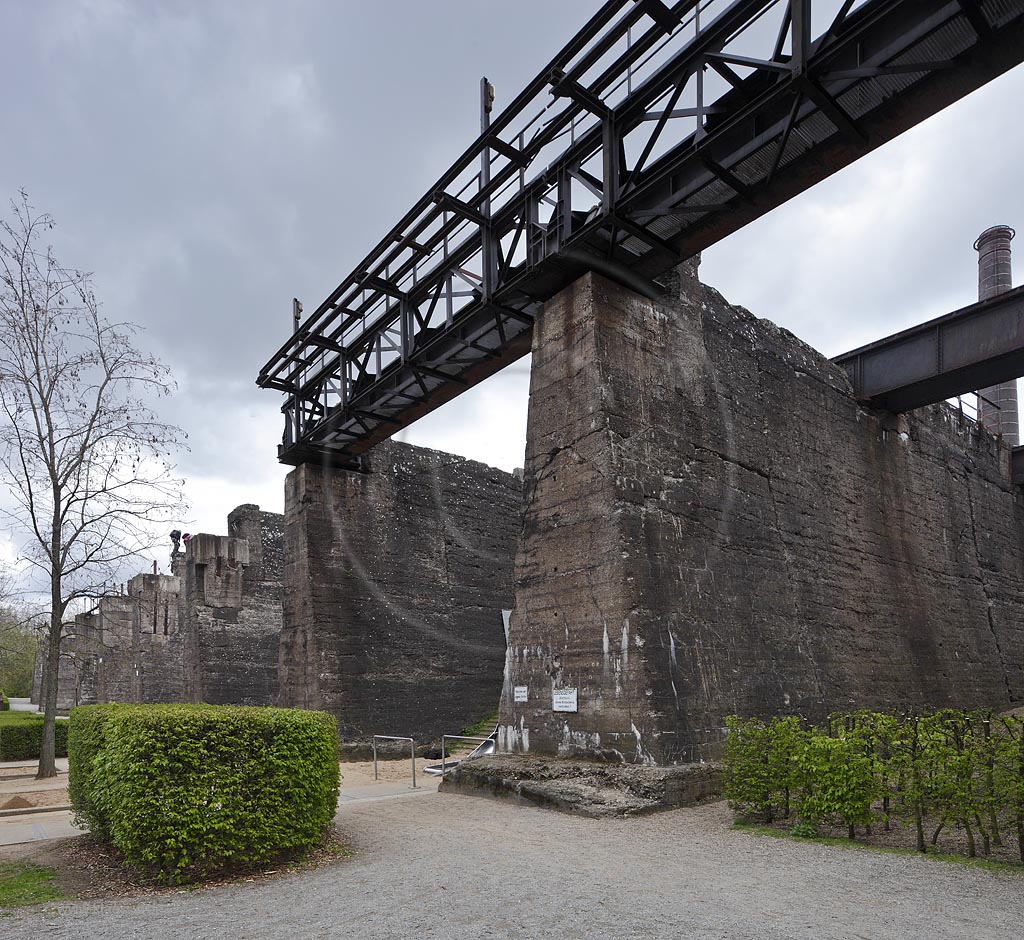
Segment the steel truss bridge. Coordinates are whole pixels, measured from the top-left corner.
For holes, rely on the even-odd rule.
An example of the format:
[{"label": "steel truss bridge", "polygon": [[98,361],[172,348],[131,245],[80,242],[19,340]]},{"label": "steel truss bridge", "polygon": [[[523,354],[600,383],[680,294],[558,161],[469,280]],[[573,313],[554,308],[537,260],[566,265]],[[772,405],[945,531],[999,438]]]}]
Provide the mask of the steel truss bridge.
[{"label": "steel truss bridge", "polygon": [[659,294],[658,278],[680,262],[796,195],[1024,60],[1024,0],[834,0],[827,19],[811,0],[610,0],[493,122],[484,99],[481,136],[302,324],[261,370],[257,384],[286,393],[284,439],[278,457],[289,465],[313,460],[343,467],[359,466],[359,454],[529,352],[534,318],[544,301],[591,269],[651,297]]}]

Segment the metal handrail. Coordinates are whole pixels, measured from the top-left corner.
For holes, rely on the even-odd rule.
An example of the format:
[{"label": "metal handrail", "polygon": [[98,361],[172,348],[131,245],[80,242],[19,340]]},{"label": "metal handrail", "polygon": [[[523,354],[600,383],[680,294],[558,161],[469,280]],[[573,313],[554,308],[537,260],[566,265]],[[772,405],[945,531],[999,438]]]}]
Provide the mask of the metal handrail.
[{"label": "metal handrail", "polygon": [[476,741],[482,743],[492,740],[492,737],[480,737],[460,735],[442,734],[442,777],[446,771],[446,743],[447,739]]},{"label": "metal handrail", "polygon": [[387,740],[406,741],[410,742],[411,750],[412,784],[411,789],[419,789],[416,783],[415,746],[415,740],[411,737],[401,736],[379,735],[375,734],[372,738],[373,759],[374,769],[374,779],[378,780],[377,753],[377,740]]}]

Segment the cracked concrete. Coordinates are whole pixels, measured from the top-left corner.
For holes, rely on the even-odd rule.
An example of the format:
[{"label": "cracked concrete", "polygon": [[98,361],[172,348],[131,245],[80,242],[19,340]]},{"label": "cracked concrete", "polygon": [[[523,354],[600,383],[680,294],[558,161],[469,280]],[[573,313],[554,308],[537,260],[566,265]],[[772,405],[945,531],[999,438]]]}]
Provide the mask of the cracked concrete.
[{"label": "cracked concrete", "polygon": [[513,475],[461,457],[390,441],[372,450],[369,474],[351,473],[304,463],[289,475],[286,482],[284,569],[285,590],[280,664],[282,705],[324,709],[335,715],[347,753],[364,752],[372,734],[412,736],[423,745],[492,715],[501,685],[505,649],[502,610],[512,606],[511,558],[519,523],[522,484]]},{"label": "cracked concrete", "polygon": [[[591,274],[548,302],[535,327],[522,536],[515,565],[515,606],[501,723],[502,744],[513,752],[669,765],[717,755],[726,715],[795,713],[818,719],[832,710],[861,707],[1015,706],[1024,700],[1024,506],[1009,478],[1008,450],[986,433],[942,405],[899,416],[865,410],[852,398],[846,373],[790,334],[741,310],[684,272],[655,303]],[[553,712],[552,688],[577,688],[578,712]],[[513,687],[527,687],[527,702],[513,702]]]}]

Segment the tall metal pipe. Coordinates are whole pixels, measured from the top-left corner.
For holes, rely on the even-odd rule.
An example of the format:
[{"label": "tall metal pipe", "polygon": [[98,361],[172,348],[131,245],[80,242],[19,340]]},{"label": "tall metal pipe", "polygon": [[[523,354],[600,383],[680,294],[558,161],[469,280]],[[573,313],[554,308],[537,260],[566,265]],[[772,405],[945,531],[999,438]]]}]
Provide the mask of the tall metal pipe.
[{"label": "tall metal pipe", "polygon": [[[974,247],[979,254],[978,300],[983,301],[1010,290],[1012,286],[1011,257],[1010,243],[1016,232],[1007,225],[998,225],[985,230],[976,240]],[[982,425],[995,434],[1001,436],[1006,444],[1016,447],[1019,443],[1018,398],[1017,380],[1004,383],[979,390],[979,414]]]}]

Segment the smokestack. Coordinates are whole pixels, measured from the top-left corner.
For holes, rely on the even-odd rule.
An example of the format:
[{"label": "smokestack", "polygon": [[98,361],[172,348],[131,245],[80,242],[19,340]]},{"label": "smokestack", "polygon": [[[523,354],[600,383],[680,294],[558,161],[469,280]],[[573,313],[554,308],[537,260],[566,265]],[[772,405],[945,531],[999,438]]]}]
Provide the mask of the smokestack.
[{"label": "smokestack", "polygon": [[[1015,235],[1015,231],[1007,225],[998,225],[985,230],[976,240],[974,247],[979,254],[979,281],[978,300],[984,301],[1010,290],[1012,286],[1010,242]],[[1013,380],[1002,384],[979,390],[979,414],[982,425],[996,435],[1000,435],[1008,446],[1018,446],[1019,438],[1017,381]]]}]

